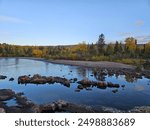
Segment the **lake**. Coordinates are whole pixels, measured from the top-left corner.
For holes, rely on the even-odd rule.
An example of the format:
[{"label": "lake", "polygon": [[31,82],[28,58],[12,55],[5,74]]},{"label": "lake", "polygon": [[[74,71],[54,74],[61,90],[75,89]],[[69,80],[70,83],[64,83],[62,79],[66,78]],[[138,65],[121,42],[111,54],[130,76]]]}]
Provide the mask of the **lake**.
[{"label": "lake", "polygon": [[[146,106],[150,105],[150,79],[143,77],[139,79],[133,80],[128,79],[125,75],[111,75],[113,76],[107,75],[105,77],[105,82],[117,83],[121,85],[125,85],[125,87],[120,87],[116,89],[112,88],[100,89],[96,87],[93,87],[89,90],[84,89],[79,92],[75,91],[78,85],[77,83],[71,83],[71,87],[66,87],[58,83],[52,84],[37,85],[33,84],[18,84],[18,77],[24,75],[29,75],[33,76],[35,74],[39,74],[43,76],[55,76],[64,77],[70,79],[77,78],[78,81],[86,78],[93,81],[99,81],[93,74],[92,69],[83,67],[58,64],[54,64],[44,61],[27,59],[13,58],[0,58],[0,75],[4,75],[8,77],[4,80],[0,80],[0,89],[11,89],[16,92],[23,92],[26,97],[32,101],[37,104],[44,104],[53,102],[59,100],[65,100],[69,102],[74,103],[93,106],[97,108],[103,106],[107,107],[111,107],[123,110],[127,110],[132,108],[136,106]],[[10,106],[16,103],[13,99],[5,103]],[[12,76],[15,80],[13,81],[8,81]]]}]

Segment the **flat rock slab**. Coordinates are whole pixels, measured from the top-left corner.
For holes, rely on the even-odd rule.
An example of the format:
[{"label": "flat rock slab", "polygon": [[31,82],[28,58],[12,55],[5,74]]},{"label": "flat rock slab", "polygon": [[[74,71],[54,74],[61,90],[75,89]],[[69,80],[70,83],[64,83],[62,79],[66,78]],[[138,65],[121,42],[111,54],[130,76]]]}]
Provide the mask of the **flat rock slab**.
[{"label": "flat rock slab", "polygon": [[15,94],[12,90],[8,89],[0,89],[0,101],[4,101],[9,100],[13,98]]}]

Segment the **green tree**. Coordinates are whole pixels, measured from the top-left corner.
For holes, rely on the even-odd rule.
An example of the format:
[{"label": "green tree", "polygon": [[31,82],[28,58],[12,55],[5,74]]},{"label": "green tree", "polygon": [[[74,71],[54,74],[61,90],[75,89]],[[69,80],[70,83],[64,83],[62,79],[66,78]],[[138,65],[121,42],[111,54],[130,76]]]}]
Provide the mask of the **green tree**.
[{"label": "green tree", "polygon": [[105,45],[105,37],[103,33],[102,34],[101,33],[97,42],[97,46],[98,54],[103,55],[104,55],[105,51],[104,47]]},{"label": "green tree", "polygon": [[109,55],[113,55],[114,51],[114,47],[113,44],[110,43],[110,45],[109,43],[106,49],[106,55],[111,56]]}]

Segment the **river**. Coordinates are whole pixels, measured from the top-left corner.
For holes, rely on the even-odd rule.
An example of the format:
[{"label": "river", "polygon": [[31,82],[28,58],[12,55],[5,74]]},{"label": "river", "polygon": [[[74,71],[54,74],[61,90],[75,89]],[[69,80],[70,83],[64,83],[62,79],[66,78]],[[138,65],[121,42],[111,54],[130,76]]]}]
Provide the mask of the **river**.
[{"label": "river", "polygon": [[[96,87],[92,87],[92,88],[88,90],[84,89],[79,92],[75,91],[78,85],[77,83],[71,83],[71,87],[66,87],[58,83],[52,84],[37,85],[33,84],[18,84],[18,77],[24,75],[29,75],[33,76],[35,74],[39,74],[43,76],[55,76],[64,77],[68,79],[77,78],[78,80],[87,79],[94,81],[99,81],[99,79],[93,75],[92,69],[83,67],[58,64],[53,64],[49,62],[44,61],[27,59],[15,58],[0,58],[0,75],[4,75],[8,77],[4,80],[0,80],[0,89],[11,89],[16,92],[23,92],[26,97],[32,101],[38,104],[44,104],[53,102],[59,100],[59,99],[74,103],[93,106],[97,108],[103,106],[107,107],[111,107],[123,110],[127,110],[132,108],[136,106],[146,106],[150,105],[150,79],[143,77],[139,79],[131,79],[123,75],[106,75],[104,80],[107,82],[117,83],[126,87],[120,87],[116,89],[112,88],[100,89]],[[12,99],[6,102],[8,106],[14,105],[17,103]],[[9,81],[10,77],[14,77],[14,81]]]}]

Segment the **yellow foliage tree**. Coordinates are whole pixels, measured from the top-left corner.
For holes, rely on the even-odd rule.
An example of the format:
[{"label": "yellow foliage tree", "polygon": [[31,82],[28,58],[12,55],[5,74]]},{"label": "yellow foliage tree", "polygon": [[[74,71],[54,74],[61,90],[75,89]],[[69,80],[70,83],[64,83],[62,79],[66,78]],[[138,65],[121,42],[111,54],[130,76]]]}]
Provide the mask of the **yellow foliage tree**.
[{"label": "yellow foliage tree", "polygon": [[33,49],[32,51],[32,55],[35,57],[42,57],[42,51],[38,49]]},{"label": "yellow foliage tree", "polygon": [[126,44],[125,43],[126,47],[126,50],[130,52],[134,52],[136,49],[137,44],[137,40],[132,37],[128,37],[130,38],[126,38],[125,42]]},{"label": "yellow foliage tree", "polygon": [[145,45],[145,49],[144,50],[145,54],[146,54],[150,55],[150,42],[146,44]]}]

